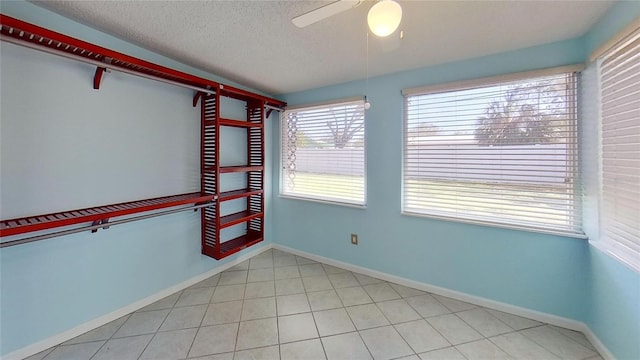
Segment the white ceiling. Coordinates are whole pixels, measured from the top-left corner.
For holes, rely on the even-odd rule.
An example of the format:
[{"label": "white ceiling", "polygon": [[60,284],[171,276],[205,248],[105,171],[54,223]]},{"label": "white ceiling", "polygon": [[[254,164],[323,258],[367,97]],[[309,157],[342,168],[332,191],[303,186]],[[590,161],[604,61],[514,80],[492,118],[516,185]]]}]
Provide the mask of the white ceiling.
[{"label": "white ceiling", "polygon": [[[79,1],[48,0],[35,3],[65,16],[171,58],[273,95],[293,92],[365,78],[367,74],[366,16],[374,0],[368,0],[358,7],[302,29],[295,27],[290,19],[328,2],[324,1]],[[383,39],[371,35],[369,39],[369,77],[559,41],[583,35],[614,2],[614,0],[556,1],[420,1],[399,0],[404,12],[400,29],[404,30],[404,39],[400,40],[398,33]]]}]

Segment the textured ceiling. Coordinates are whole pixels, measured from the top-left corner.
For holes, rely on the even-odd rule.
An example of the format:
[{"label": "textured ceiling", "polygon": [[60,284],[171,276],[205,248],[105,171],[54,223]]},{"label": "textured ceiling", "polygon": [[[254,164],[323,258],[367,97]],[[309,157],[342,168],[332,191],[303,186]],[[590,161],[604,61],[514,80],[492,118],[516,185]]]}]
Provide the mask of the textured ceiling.
[{"label": "textured ceiling", "polygon": [[[302,29],[295,27],[289,19],[327,3],[322,1],[74,1],[49,0],[34,2],[41,6],[105,32],[182,62],[265,92],[276,95],[366,78],[367,55],[366,16],[374,1],[368,0],[358,7]],[[398,0],[404,9],[400,29],[404,30],[404,39],[400,40],[398,33],[383,39],[371,35],[369,39],[369,77],[543,44],[577,37],[585,33],[612,4],[614,0],[560,1],[418,1]]]}]

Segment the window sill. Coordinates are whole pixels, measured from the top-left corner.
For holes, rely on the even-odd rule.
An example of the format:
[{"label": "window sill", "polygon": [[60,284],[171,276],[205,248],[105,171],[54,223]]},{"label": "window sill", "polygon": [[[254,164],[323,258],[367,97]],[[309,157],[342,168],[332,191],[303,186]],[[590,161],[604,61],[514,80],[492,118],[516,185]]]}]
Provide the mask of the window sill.
[{"label": "window sill", "polygon": [[351,208],[360,209],[366,209],[366,204],[360,204],[348,203],[336,201],[325,200],[310,198],[280,194],[278,197],[283,199],[296,200],[324,204],[329,205],[333,205]]},{"label": "window sill", "polygon": [[556,230],[549,230],[538,228],[533,228],[515,225],[504,224],[477,220],[451,217],[411,212],[401,211],[401,215],[415,217],[427,218],[432,219],[463,223],[483,226],[506,229],[537,233],[574,238],[584,240],[588,239],[587,234],[564,232]]},{"label": "window sill", "polygon": [[607,256],[611,257],[613,260],[618,262],[639,274],[640,274],[640,259],[634,259],[632,254],[627,253],[617,250],[612,246],[606,242],[601,240],[592,240],[588,243]]}]

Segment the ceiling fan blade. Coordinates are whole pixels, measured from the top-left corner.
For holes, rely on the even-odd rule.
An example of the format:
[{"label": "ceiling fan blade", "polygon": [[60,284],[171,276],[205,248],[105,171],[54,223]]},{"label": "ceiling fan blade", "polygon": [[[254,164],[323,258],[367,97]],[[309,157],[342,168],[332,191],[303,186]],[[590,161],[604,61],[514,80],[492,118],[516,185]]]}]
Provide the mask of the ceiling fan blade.
[{"label": "ceiling fan blade", "polygon": [[298,16],[292,19],[293,24],[300,28],[302,28],[345,11],[356,7],[361,4],[364,0],[339,0]]}]

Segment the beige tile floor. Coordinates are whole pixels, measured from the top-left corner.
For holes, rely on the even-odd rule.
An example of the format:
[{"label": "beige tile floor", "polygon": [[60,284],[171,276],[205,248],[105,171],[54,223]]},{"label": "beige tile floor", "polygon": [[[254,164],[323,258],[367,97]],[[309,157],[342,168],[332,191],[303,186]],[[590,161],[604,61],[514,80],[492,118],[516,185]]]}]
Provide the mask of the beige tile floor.
[{"label": "beige tile floor", "polygon": [[277,250],[269,250],[224,272],[112,322],[29,358],[29,360],[108,360],[190,359],[211,360],[272,359],[510,359],[601,359],[596,350],[581,333],[406,287],[310,260]]}]

